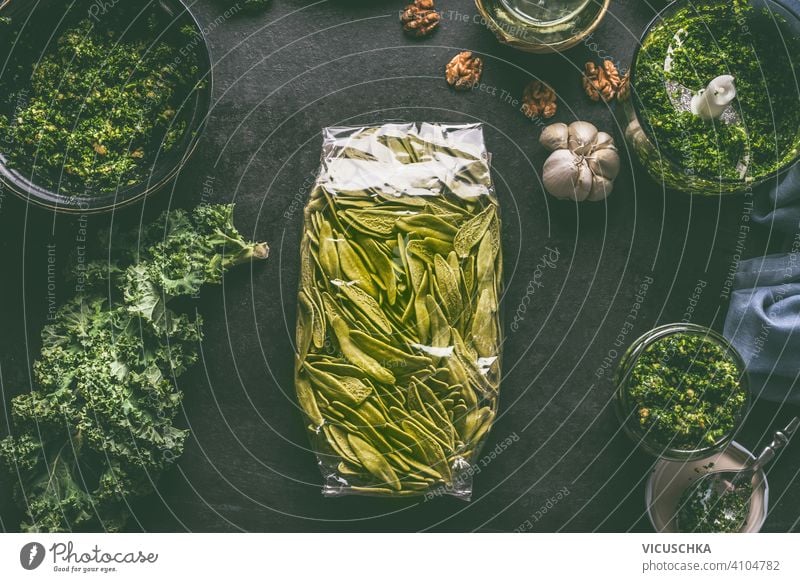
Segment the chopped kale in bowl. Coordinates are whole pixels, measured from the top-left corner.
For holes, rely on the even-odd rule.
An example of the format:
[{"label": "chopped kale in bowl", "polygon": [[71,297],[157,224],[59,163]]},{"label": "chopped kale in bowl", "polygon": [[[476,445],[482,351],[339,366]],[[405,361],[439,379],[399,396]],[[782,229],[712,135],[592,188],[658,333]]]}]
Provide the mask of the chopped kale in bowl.
[{"label": "chopped kale in bowl", "polygon": [[0,105],[0,177],[17,193],[51,207],[107,208],[136,198],[160,186],[177,171],[193,148],[208,111],[208,52],[199,29],[181,3],[172,2],[184,12],[177,18],[159,7],[139,8],[123,3],[99,18],[77,8],[56,10],[65,22],[51,22],[35,8],[31,20],[13,17],[7,46],[0,47],[10,60],[9,71],[0,78],[3,101]]},{"label": "chopped kale in bowl", "polygon": [[[800,15],[777,0],[695,0],[673,2],[653,19],[635,53],[631,69],[631,99],[623,107],[629,125],[625,133],[646,169],[670,188],[694,193],[715,194],[742,192],[784,172],[800,158],[800,107],[796,79],[800,71]],[[710,82],[721,76],[732,76],[736,96],[719,117],[707,119],[692,111],[691,99],[705,90]]]}]

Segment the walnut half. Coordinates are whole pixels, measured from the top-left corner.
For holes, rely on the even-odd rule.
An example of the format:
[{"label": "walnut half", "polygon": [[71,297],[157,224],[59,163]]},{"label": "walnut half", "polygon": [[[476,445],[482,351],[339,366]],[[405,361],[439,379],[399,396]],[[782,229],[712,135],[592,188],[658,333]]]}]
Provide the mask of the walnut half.
[{"label": "walnut half", "polygon": [[445,71],[446,80],[450,86],[457,90],[469,90],[475,87],[479,83],[483,67],[483,61],[478,57],[473,55],[471,51],[463,51],[454,56],[446,66]]},{"label": "walnut half", "polygon": [[557,96],[555,92],[549,85],[538,80],[533,80],[524,90],[521,109],[526,116],[532,119],[537,117],[550,118],[554,116],[557,110]]},{"label": "walnut half", "polygon": [[405,32],[411,35],[419,37],[428,35],[437,27],[440,21],[440,15],[434,8],[434,0],[415,0],[413,4],[406,6],[402,13],[400,18]]},{"label": "walnut half", "polygon": [[621,79],[619,86],[617,90],[617,99],[623,101],[628,99],[630,95],[630,71],[628,70]]},{"label": "walnut half", "polygon": [[611,60],[605,59],[600,67],[590,61],[585,64],[582,82],[584,90],[589,98],[595,101],[609,102],[619,95],[625,84],[625,78],[621,78],[618,69]]}]

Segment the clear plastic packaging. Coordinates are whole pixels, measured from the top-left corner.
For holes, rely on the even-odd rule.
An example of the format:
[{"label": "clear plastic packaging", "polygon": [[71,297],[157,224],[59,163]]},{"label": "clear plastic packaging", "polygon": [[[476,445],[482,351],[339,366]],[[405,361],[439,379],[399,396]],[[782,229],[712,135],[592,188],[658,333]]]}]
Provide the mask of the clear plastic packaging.
[{"label": "clear plastic packaging", "polygon": [[450,494],[468,500],[472,491],[472,466],[495,418],[499,386],[501,333],[498,305],[501,289],[500,219],[480,124],[450,125],[423,123],[325,129],[321,169],[304,213],[297,326],[296,389],[325,481],[323,493],[328,496],[351,494],[390,496]]}]

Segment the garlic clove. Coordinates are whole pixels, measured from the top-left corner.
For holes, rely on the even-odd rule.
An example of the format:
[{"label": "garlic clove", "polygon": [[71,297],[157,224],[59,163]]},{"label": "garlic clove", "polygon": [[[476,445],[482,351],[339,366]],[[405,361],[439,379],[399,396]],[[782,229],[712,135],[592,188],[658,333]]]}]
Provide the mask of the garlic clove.
[{"label": "garlic clove", "polygon": [[598,132],[594,142],[593,151],[610,148],[616,149],[615,146],[613,137],[609,134],[605,132]]},{"label": "garlic clove", "polygon": [[593,175],[585,160],[582,160],[579,166],[579,174],[576,189],[576,198],[579,202],[587,199],[587,198],[591,191],[594,176]]},{"label": "garlic clove", "polygon": [[620,159],[619,155],[615,149],[602,149],[594,152],[592,155],[587,157],[588,164],[592,172],[596,175],[601,176],[610,180],[614,180],[618,175],[620,168]]},{"label": "garlic clove", "polygon": [[545,162],[543,170],[543,182],[546,190],[555,197],[561,199],[571,199],[579,202],[585,200],[589,194],[593,184],[593,175],[588,165],[584,160],[567,149],[559,149],[552,153]]},{"label": "garlic clove", "polygon": [[558,149],[564,149],[568,147],[568,128],[566,124],[562,123],[555,123],[544,128],[540,135],[539,141],[544,147],[550,151],[554,151]]},{"label": "garlic clove", "polygon": [[613,181],[596,174],[593,177],[591,188],[586,200],[594,202],[603,200],[613,191]]},{"label": "garlic clove", "polygon": [[577,121],[570,124],[568,128],[568,147],[575,153],[581,155],[586,155],[590,153],[598,133],[597,128],[591,123],[583,121]]}]

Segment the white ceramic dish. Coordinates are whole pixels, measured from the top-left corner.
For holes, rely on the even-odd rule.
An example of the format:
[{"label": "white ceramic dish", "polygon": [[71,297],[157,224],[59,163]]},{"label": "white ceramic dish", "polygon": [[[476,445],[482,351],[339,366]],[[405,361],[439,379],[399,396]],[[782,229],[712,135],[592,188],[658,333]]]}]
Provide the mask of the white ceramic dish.
[{"label": "white ceramic dish", "polygon": [[[737,443],[732,441],[724,450],[706,458],[687,461],[670,461],[661,459],[654,465],[646,486],[645,500],[650,521],[657,532],[676,533],[674,515],[679,499],[687,487],[707,472],[722,470],[735,470],[743,468],[747,462],[754,460],[753,454]],[[750,533],[759,532],[766,518],[768,507],[768,485],[764,471],[759,471],[760,485],[754,492],[749,516],[742,532]]]}]

